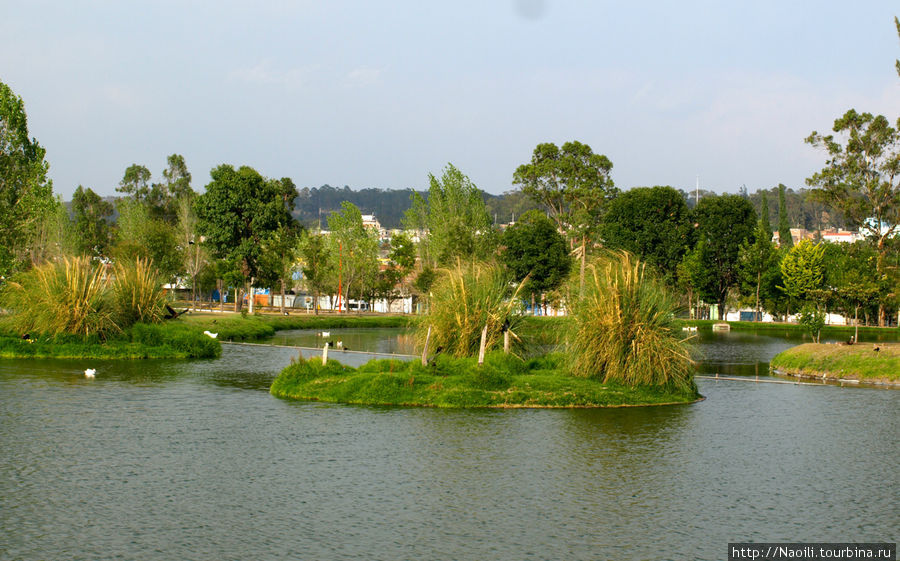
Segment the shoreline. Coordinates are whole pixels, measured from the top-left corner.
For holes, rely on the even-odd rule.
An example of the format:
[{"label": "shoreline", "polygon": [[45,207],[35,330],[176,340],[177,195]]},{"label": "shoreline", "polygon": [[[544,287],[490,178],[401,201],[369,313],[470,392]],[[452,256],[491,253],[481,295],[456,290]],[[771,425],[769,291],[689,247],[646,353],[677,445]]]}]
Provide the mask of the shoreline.
[{"label": "shoreline", "polygon": [[782,351],[770,361],[770,369],[775,373],[786,376],[835,382],[890,387],[900,387],[900,343],[859,344],[851,345],[805,343]]}]

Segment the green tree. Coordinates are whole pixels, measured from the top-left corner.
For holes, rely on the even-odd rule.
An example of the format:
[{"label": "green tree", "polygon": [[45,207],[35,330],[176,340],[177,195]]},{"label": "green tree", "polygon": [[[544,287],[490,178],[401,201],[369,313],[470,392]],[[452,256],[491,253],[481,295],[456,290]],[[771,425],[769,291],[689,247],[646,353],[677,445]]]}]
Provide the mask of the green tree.
[{"label": "green tree", "polygon": [[760,227],[762,231],[766,233],[771,243],[772,233],[772,229],[769,216],[768,198],[765,190],[760,190],[760,200],[761,210],[759,215],[760,219]]},{"label": "green tree", "polygon": [[199,220],[194,209],[194,196],[186,195],[178,198],[177,217],[177,227],[178,243],[182,260],[181,271],[191,280],[192,307],[196,308],[197,294],[197,280],[209,262],[209,255],[199,233]]},{"label": "green tree", "polygon": [[698,256],[700,266],[695,272],[695,285],[702,297],[708,301],[717,303],[721,318],[725,318],[728,292],[740,282],[740,249],[745,240],[754,241],[756,224],[756,213],[748,200],[736,195],[723,195],[701,199],[694,212],[698,226]]},{"label": "green tree", "polygon": [[524,292],[534,296],[557,289],[565,280],[571,268],[572,261],[567,250],[565,238],[557,232],[555,225],[543,212],[534,210],[523,214],[517,223],[509,227],[502,236],[500,259],[518,283],[525,281]]},{"label": "green tree", "polygon": [[[767,218],[760,218],[755,236],[752,242],[748,239],[743,242],[740,249],[740,264],[745,284],[753,289],[755,296],[755,307],[757,322],[760,315],[761,292],[764,274],[770,269],[777,256],[774,246],[771,241],[771,232],[767,224]],[[762,208],[766,211],[765,198]],[[768,214],[764,211],[763,217]]]},{"label": "green tree", "polygon": [[79,254],[97,256],[106,255],[111,241],[111,235],[108,220],[113,215],[113,208],[112,204],[104,200],[91,189],[79,185],[73,195],[72,204],[73,221],[76,234],[76,249]]},{"label": "green tree", "polygon": [[600,231],[606,247],[625,249],[658,269],[667,284],[674,285],[677,275],[676,270],[686,252],[694,245],[692,224],[685,199],[680,192],[669,186],[635,188],[621,194],[611,201]]},{"label": "green tree", "polygon": [[0,81],[0,236],[4,240],[0,247],[0,278],[8,275],[18,267],[24,256],[25,248],[34,235],[34,227],[44,215],[54,211],[54,201],[52,193],[52,182],[47,179],[48,164],[45,160],[45,149],[34,139],[29,137],[24,102],[4,83]]},{"label": "green tree", "polygon": [[331,271],[336,265],[326,239],[320,232],[314,233],[306,230],[300,241],[300,251],[302,262],[302,267],[301,271],[307,287],[307,291],[313,293],[313,307],[316,315],[319,311],[319,301],[321,294],[328,289],[328,281],[331,275]]},{"label": "green tree", "polygon": [[[293,207],[293,198],[286,191],[284,182],[266,179],[252,168],[245,166],[235,169],[232,165],[223,164],[210,171],[211,179],[204,193],[197,198],[195,205],[200,233],[204,235],[213,255],[226,263],[226,280],[237,286],[243,285],[248,288],[259,275],[260,260],[263,242],[282,225],[290,224],[293,219],[290,213]],[[239,310],[241,299],[239,295],[235,300],[235,310]]]},{"label": "green tree", "polygon": [[350,202],[344,201],[340,212],[334,212],[329,216],[328,223],[331,233],[329,240],[332,252],[339,256],[340,291],[345,300],[338,304],[346,309],[346,300],[353,298],[363,298],[371,294],[377,281],[378,267],[378,240],[375,232],[364,227],[360,210]]},{"label": "green tree", "polygon": [[485,258],[493,251],[494,245],[491,221],[480,191],[470,179],[452,164],[448,164],[440,179],[429,173],[430,186],[427,200],[417,193],[412,194],[412,207],[407,213],[405,222],[408,228],[418,230],[424,234],[421,248],[423,261],[432,266],[449,264],[458,259]]},{"label": "green tree", "polygon": [[263,248],[261,273],[263,282],[267,282],[270,286],[279,285],[281,298],[280,313],[285,314],[286,287],[293,284],[293,274],[296,269],[300,255],[300,244],[301,228],[298,224],[294,223],[287,225],[281,225],[264,243]]},{"label": "green tree", "polygon": [[377,293],[387,301],[387,307],[390,312],[393,301],[399,296],[408,291],[407,279],[415,267],[416,257],[416,250],[415,245],[406,233],[400,233],[391,238],[387,266],[379,272]]},{"label": "green tree", "polygon": [[791,235],[786,201],[785,196],[785,186],[780,183],[778,187],[779,197],[778,213],[779,223],[778,231],[779,233],[779,246],[788,249],[793,248],[793,239]]},{"label": "green tree", "polygon": [[150,182],[152,175],[148,168],[142,165],[136,164],[131,164],[125,171],[123,178],[115,190],[139,201],[145,202],[149,199],[151,190]]},{"label": "green tree", "polygon": [[824,255],[825,247],[821,244],[815,244],[809,240],[802,240],[788,252],[781,261],[781,269],[783,281],[783,290],[790,298],[800,301],[806,301],[813,291],[821,288],[824,278]]},{"label": "green tree", "polygon": [[150,259],[160,275],[166,282],[172,282],[182,270],[183,258],[183,248],[179,243],[177,230],[161,219],[153,217],[150,205],[128,198],[120,198],[116,204],[119,214],[117,222],[116,239],[114,250],[115,257],[125,260]]},{"label": "green tree", "polygon": [[589,145],[576,141],[570,141],[559,148],[553,143],[539,144],[533,152],[531,162],[519,166],[513,174],[513,183],[521,186],[523,192],[545,207],[559,229],[573,239],[580,239],[581,279],[583,283],[588,238],[592,229],[602,219],[607,203],[618,193],[610,176],[613,163],[604,155],[594,153]]}]

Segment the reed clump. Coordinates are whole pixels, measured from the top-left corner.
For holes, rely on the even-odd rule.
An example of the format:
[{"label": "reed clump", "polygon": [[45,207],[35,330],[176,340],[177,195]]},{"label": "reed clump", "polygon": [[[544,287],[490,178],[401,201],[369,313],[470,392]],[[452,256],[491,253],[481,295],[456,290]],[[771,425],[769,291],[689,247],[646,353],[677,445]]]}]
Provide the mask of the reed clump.
[{"label": "reed clump", "polygon": [[487,325],[486,350],[503,345],[504,330],[510,330],[512,342],[519,338],[514,334],[522,320],[522,306],[519,294],[522,284],[514,289],[506,272],[497,264],[458,261],[454,267],[440,270],[440,275],[430,291],[430,310],[418,323],[416,334],[419,347],[423,346],[430,326],[429,352],[439,350],[456,358],[478,355],[482,330]]},{"label": "reed clump", "polygon": [[163,319],[164,297],[152,262],[140,259],[111,266],[85,256],[45,263],[20,274],[5,285],[0,296],[0,305],[10,313],[5,321],[8,328],[23,334],[43,335],[52,337],[68,335],[86,339],[93,337],[104,339],[121,332],[138,322],[155,323]]},{"label": "reed clump", "polygon": [[627,252],[610,252],[596,259],[586,267],[583,289],[576,278],[569,287],[571,320],[568,339],[572,373],[577,376],[601,379],[605,383],[617,383],[633,386],[659,386],[686,391],[697,391],[693,380],[694,366],[687,343],[680,335],[675,322],[676,302],[663,285],[641,261]]}]

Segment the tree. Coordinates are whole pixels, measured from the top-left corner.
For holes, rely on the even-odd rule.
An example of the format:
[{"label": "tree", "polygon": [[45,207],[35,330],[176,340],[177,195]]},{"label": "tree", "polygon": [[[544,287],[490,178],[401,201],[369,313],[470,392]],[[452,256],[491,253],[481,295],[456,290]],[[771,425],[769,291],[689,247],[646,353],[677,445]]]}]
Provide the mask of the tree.
[{"label": "tree", "polygon": [[272,286],[276,283],[280,285],[280,292],[281,298],[280,311],[283,315],[285,311],[286,286],[292,283],[293,274],[297,267],[297,262],[300,254],[299,241],[301,233],[301,227],[295,223],[280,226],[264,243],[263,249],[261,273],[262,279]]},{"label": "tree", "polygon": [[756,214],[750,202],[736,194],[702,198],[694,211],[698,228],[698,250],[699,267],[695,272],[695,285],[702,297],[708,301],[716,302],[722,318],[725,317],[728,292],[740,282],[740,249],[745,240],[753,241],[755,236]]},{"label": "tree", "polygon": [[[350,202],[344,201],[340,212],[330,214],[328,222],[331,233],[329,240],[331,251],[339,256],[339,273],[340,277],[339,292],[343,294],[344,302],[354,296],[361,298],[371,293],[377,280],[378,266],[378,242],[375,232],[366,228],[363,224],[361,214],[358,208]],[[339,306],[345,305],[342,301]]]},{"label": "tree", "polygon": [[[760,298],[763,276],[771,267],[773,262],[777,257],[774,246],[771,241],[771,232],[768,227],[767,212],[765,212],[758,222],[757,232],[753,241],[745,240],[740,249],[740,265],[746,284],[755,288],[755,308],[757,321],[759,321],[760,311]],[[763,198],[763,210],[767,211],[765,200]]]},{"label": "tree", "polygon": [[779,225],[778,229],[779,235],[779,246],[788,249],[793,248],[793,239],[790,230],[790,224],[788,218],[787,206],[785,198],[785,187],[782,183],[778,185],[779,195],[778,215],[779,221]]},{"label": "tree", "polygon": [[[268,180],[251,167],[243,166],[235,170],[232,165],[223,164],[210,171],[211,179],[204,193],[197,198],[195,208],[198,218],[198,227],[215,256],[224,260],[227,267],[227,279],[237,285],[246,285],[248,289],[258,276],[263,242],[282,225],[290,224],[293,219],[290,214],[293,206],[293,198],[285,194],[285,186],[283,181]],[[239,309],[241,298],[235,298],[235,310]]]},{"label": "tree", "polygon": [[116,243],[113,249],[116,258],[132,260],[139,258],[152,260],[160,276],[168,282],[173,281],[177,274],[181,272],[183,260],[182,248],[178,242],[177,230],[162,220],[154,217],[150,206],[131,198],[120,198],[116,204],[119,214],[117,222]]},{"label": "tree", "polygon": [[181,196],[178,200],[177,214],[178,224],[177,230],[182,259],[182,270],[191,279],[192,307],[196,308],[197,292],[197,279],[208,263],[208,253],[199,233],[199,221],[194,208],[194,197],[188,194]]},{"label": "tree", "polygon": [[46,178],[49,166],[45,159],[45,149],[34,139],[29,137],[24,102],[4,83],[0,81],[0,236],[4,242],[0,246],[0,279],[16,269],[24,254],[24,249],[34,234],[33,227],[46,213],[54,211],[54,202],[52,191],[52,182]]},{"label": "tree", "polygon": [[669,286],[675,285],[676,270],[684,255],[694,244],[694,233],[687,205],[681,193],[669,186],[633,188],[621,194],[611,201],[600,231],[606,247],[625,249],[658,269]]},{"label": "tree", "polygon": [[403,285],[415,267],[416,255],[416,248],[410,237],[403,232],[392,237],[390,241],[390,248],[387,267],[379,271],[378,284],[378,292],[387,302],[387,308],[389,312],[393,302],[399,294],[405,292],[408,287]]},{"label": "tree", "polygon": [[811,292],[820,288],[824,279],[824,262],[823,258],[825,249],[823,244],[815,244],[809,240],[802,240],[788,252],[781,261],[781,268],[783,280],[783,291],[793,299],[803,301],[807,299]]},{"label": "tree", "polygon": [[760,192],[760,200],[761,210],[759,215],[761,231],[765,232],[768,239],[771,243],[772,234],[772,230],[769,215],[768,200],[766,191],[762,190]]},{"label": "tree", "polygon": [[79,185],[73,195],[72,204],[73,219],[76,235],[76,248],[79,253],[84,255],[99,256],[106,255],[111,241],[111,236],[108,219],[114,213],[112,204],[104,200],[91,189]]},{"label": "tree", "polygon": [[312,292],[314,297],[313,306],[315,314],[318,314],[320,295],[327,290],[331,270],[336,265],[330,253],[326,239],[321,233],[313,233],[306,231],[300,241],[300,252],[303,263],[301,271],[306,282],[307,290]]},{"label": "tree", "polygon": [[521,165],[514,172],[513,183],[521,186],[523,192],[540,204],[544,205],[560,231],[565,232],[572,239],[580,238],[581,278],[583,283],[588,236],[591,230],[602,218],[607,202],[618,193],[609,174],[614,164],[604,155],[594,153],[589,145],[576,141],[564,143],[561,149],[552,143],[539,144],[535,149],[530,163]]},{"label": "tree", "polygon": [[540,294],[554,290],[560,286],[566,278],[571,268],[572,262],[567,250],[565,238],[557,232],[555,225],[543,212],[534,210],[523,214],[517,223],[507,229],[502,236],[500,259],[511,273],[517,282],[525,282],[524,290],[534,297],[534,293]]},{"label": "tree", "polygon": [[123,178],[120,182],[116,190],[139,201],[145,202],[150,198],[150,188],[151,172],[145,166],[137,164],[131,164],[125,171]]},{"label": "tree", "polygon": [[427,200],[417,193],[412,194],[412,207],[407,213],[405,221],[408,228],[416,229],[425,234],[421,249],[423,261],[430,266],[447,265],[458,259],[486,258],[495,247],[492,238],[491,220],[479,190],[471,180],[452,164],[447,164],[440,179],[429,173],[430,186]]}]

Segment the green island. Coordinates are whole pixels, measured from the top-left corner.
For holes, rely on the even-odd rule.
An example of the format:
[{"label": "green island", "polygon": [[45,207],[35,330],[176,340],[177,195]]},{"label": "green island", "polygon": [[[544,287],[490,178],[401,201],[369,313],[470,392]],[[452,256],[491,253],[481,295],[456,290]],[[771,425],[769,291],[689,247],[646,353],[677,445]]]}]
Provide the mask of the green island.
[{"label": "green island", "polygon": [[[491,263],[465,263],[442,271],[431,290],[429,312],[416,321],[416,334],[427,361],[374,360],[354,369],[332,360],[298,359],[280,373],[269,390],[276,397],[357,404],[442,407],[551,408],[648,406],[690,403],[702,399],[694,382],[690,351],[672,319],[673,299],[639,260],[626,253],[610,253],[587,264],[584,284],[576,274],[571,280],[570,316],[566,321],[529,319],[521,314],[518,289],[513,290],[502,269]],[[558,339],[555,352],[545,350],[552,339]]]},{"label": "green island", "polygon": [[770,365],[772,369],[781,374],[793,376],[839,380],[849,380],[867,383],[886,384],[900,384],[900,343],[880,343],[876,344],[862,343],[854,345],[807,343],[785,350],[772,359]]}]

